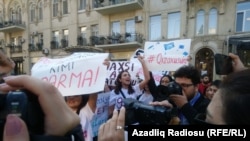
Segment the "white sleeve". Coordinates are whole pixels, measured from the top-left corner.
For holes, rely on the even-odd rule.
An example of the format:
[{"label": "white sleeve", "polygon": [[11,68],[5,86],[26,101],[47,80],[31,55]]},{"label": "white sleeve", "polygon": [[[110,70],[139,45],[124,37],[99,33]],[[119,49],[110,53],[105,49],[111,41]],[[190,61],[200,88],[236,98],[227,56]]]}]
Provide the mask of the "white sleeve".
[{"label": "white sleeve", "polygon": [[135,95],[138,96],[142,94],[143,92],[143,90],[140,90],[139,84],[135,84],[137,85],[133,86],[133,88],[135,91]]}]

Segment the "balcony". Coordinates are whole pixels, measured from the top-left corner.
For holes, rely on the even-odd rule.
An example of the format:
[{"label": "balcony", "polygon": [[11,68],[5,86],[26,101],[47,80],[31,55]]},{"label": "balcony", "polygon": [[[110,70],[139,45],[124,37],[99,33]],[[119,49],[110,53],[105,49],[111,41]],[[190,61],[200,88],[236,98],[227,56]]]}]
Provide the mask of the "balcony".
[{"label": "balcony", "polygon": [[87,39],[81,36],[78,36],[77,39],[77,45],[86,46],[87,46]]},{"label": "balcony", "polygon": [[58,41],[54,40],[53,39],[50,43],[50,48],[52,49],[56,49],[60,48],[59,43]]},{"label": "balcony", "polygon": [[22,53],[22,45],[11,45],[9,46],[10,48],[10,53]]},{"label": "balcony", "polygon": [[[69,52],[103,52],[103,50],[99,48],[93,47],[93,44],[91,47],[89,43],[87,43],[87,39],[82,37],[83,36],[78,36],[77,39],[77,45],[75,46],[68,46],[64,48],[64,51]],[[94,39],[94,37],[91,38]]]},{"label": "balcony", "polygon": [[85,46],[78,45],[74,46],[69,46],[65,48],[64,47],[64,51],[69,52],[103,52],[103,50],[92,46]]},{"label": "balcony", "polygon": [[103,15],[106,15],[115,13],[119,13],[131,11],[132,11],[140,9],[144,9],[143,8],[144,3],[143,0],[96,0],[96,2],[94,10],[95,10],[99,13]]},{"label": "balcony", "polygon": [[38,43],[40,42],[36,43],[36,46],[35,44],[31,44],[30,42],[29,46],[29,51],[31,52],[42,51],[43,47],[43,43]]},{"label": "balcony", "polygon": [[95,47],[104,49],[104,50],[108,49],[109,50],[130,49],[136,49],[142,47],[143,39],[143,35],[138,33],[126,33],[122,34],[114,34],[107,36],[100,36],[98,42],[99,43],[94,43]]},{"label": "balcony", "polygon": [[4,21],[6,22],[0,23],[0,32],[14,32],[21,31],[25,30],[25,23],[21,21]]},{"label": "balcony", "polygon": [[66,39],[61,39],[61,47],[64,48],[68,46],[68,40]]}]

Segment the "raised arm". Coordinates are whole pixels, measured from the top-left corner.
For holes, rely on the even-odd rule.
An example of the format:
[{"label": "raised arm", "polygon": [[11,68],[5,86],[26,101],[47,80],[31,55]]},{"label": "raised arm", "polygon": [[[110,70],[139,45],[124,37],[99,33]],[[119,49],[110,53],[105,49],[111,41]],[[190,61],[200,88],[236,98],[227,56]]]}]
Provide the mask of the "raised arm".
[{"label": "raised arm", "polygon": [[144,80],[142,82],[141,81],[139,85],[140,89],[143,89],[147,84],[150,79],[150,76],[148,68],[143,57],[139,55],[138,54],[138,59],[140,62],[142,66],[144,76]]}]

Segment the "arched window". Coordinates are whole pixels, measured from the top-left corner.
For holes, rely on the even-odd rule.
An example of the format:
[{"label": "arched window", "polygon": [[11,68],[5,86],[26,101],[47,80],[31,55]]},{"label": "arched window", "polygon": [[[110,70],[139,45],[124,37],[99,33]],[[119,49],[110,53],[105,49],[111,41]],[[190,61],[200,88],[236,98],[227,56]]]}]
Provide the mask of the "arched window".
[{"label": "arched window", "polygon": [[205,11],[204,10],[200,10],[197,12],[196,21],[196,35],[204,35],[204,30],[205,16]]},{"label": "arched window", "polygon": [[56,17],[58,15],[58,11],[59,9],[58,8],[59,4],[58,0],[53,0],[53,8],[52,6],[53,10],[53,17]]},{"label": "arched window", "polygon": [[209,20],[208,25],[209,23],[208,28],[208,34],[216,34],[217,30],[217,9],[213,8],[209,11]]},{"label": "arched window", "polygon": [[20,24],[22,23],[22,18],[21,7],[18,7],[17,10],[17,23]]},{"label": "arched window", "polygon": [[43,18],[43,2],[41,0],[38,4],[38,14],[39,20],[42,20]]},{"label": "arched window", "polygon": [[36,13],[35,9],[35,5],[31,4],[33,5],[30,5],[30,21],[33,22],[35,21],[35,11]]},{"label": "arched window", "polygon": [[14,9],[12,7],[10,10],[10,19],[8,19],[12,22],[15,22],[16,18],[16,13]]}]

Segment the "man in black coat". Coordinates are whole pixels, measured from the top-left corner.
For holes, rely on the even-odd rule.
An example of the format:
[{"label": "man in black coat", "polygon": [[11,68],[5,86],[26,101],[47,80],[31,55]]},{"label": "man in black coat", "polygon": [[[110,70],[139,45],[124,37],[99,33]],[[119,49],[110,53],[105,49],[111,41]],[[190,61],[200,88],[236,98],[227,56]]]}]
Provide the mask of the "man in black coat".
[{"label": "man in black coat", "polygon": [[174,107],[177,108],[178,112],[178,116],[180,119],[180,125],[184,125],[195,124],[196,122],[195,117],[199,114],[205,114],[206,112],[207,107],[210,101],[210,100],[206,98],[201,94],[199,93],[198,89],[198,85],[200,82],[200,75],[199,71],[193,66],[189,65],[187,66],[183,66],[178,69],[174,74],[174,77],[176,84],[180,86],[182,90],[182,93],[173,93],[170,95],[168,100],[166,100],[159,102],[153,102],[152,105],[169,105]]}]

